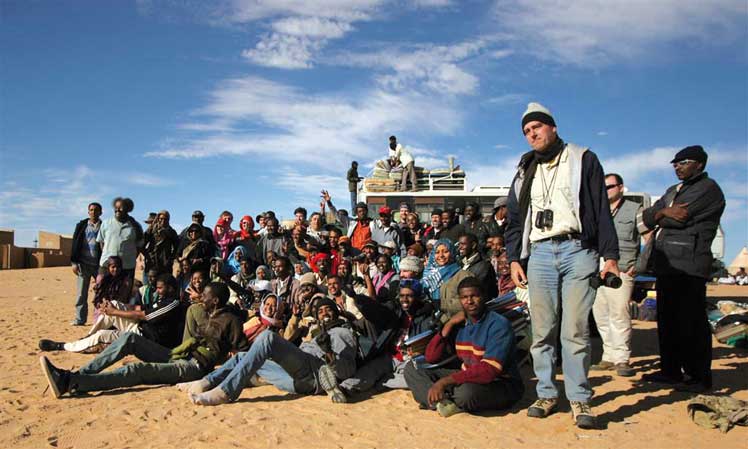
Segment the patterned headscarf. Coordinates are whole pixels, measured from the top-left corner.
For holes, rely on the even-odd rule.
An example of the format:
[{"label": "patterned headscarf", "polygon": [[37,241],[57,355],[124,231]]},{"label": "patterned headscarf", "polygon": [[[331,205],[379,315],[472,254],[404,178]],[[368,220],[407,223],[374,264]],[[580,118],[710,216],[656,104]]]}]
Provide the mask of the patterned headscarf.
[{"label": "patterned headscarf", "polygon": [[[439,302],[441,298],[439,289],[442,284],[447,281],[459,271],[460,267],[455,261],[455,257],[457,253],[456,245],[451,241],[447,239],[438,239],[434,245],[429,257],[424,273],[422,281],[427,295],[435,302]],[[437,249],[442,246],[446,246],[450,253],[449,259],[445,265],[440,266],[436,263],[435,256]]]}]

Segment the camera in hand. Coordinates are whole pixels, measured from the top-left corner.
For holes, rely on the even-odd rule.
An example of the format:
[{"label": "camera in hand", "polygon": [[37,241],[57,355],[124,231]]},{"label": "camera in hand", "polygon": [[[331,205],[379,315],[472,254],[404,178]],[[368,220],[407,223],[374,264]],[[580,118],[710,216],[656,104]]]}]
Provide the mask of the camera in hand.
[{"label": "camera in hand", "polygon": [[553,219],[554,215],[552,210],[549,209],[545,210],[537,211],[535,218],[535,227],[540,229],[549,228],[553,227]]},{"label": "camera in hand", "polygon": [[608,272],[603,279],[598,275],[591,277],[589,281],[591,286],[596,289],[602,286],[615,289],[621,287],[622,281],[620,277],[612,273]]}]

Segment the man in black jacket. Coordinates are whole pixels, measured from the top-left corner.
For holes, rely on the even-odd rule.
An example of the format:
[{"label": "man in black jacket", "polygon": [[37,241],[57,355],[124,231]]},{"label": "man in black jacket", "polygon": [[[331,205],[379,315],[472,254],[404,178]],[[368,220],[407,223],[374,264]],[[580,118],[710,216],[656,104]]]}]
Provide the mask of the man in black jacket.
[{"label": "man in black jacket", "polygon": [[475,275],[481,283],[482,287],[481,291],[485,295],[483,299],[487,301],[496,297],[498,290],[498,286],[496,273],[489,260],[484,257],[478,246],[478,239],[473,233],[465,233],[459,237],[458,244],[460,256],[460,261],[463,270],[469,271]]},{"label": "man in black jacket", "polygon": [[[362,364],[353,376],[339,384],[345,391],[358,393],[367,391],[377,385],[393,389],[407,389],[403,373],[406,365],[415,355],[406,348],[407,338],[434,331],[439,324],[434,307],[430,302],[425,301],[421,282],[416,279],[400,280],[399,298],[398,302],[380,302],[363,295],[354,296],[356,305],[364,318],[354,323],[354,327],[362,331],[359,337],[359,346],[363,356]],[[426,336],[426,343],[430,337]]]},{"label": "man in black jacket", "polygon": [[463,226],[466,233],[471,233],[477,237],[478,247],[480,252],[485,252],[486,242],[488,232],[486,224],[482,219],[480,205],[475,202],[470,202],[465,205]]},{"label": "man in black jacket", "polygon": [[653,252],[651,256],[657,278],[657,316],[661,371],[643,376],[644,380],[673,384],[680,390],[701,393],[712,388],[711,362],[712,352],[712,339],[705,308],[706,282],[709,277],[713,258],[711,248],[725,205],[724,195],[717,183],[704,172],[707,161],[707,155],[701,146],[689,146],[678,152],[671,162],[680,183],[670,187],[656,203],[642,213],[643,228],[656,231]]},{"label": "man in black jacket", "polygon": [[528,416],[542,418],[552,413],[557,405],[558,392],[554,381],[558,330],[560,326],[564,385],[576,425],[582,428],[596,427],[596,419],[589,406],[592,391],[588,378],[590,351],[588,318],[596,294],[589,281],[597,274],[600,256],[605,260],[600,276],[610,273],[618,275],[618,242],[605,189],[603,170],[595,154],[588,149],[563,141],[557,134],[557,127],[549,110],[537,103],[530,103],[522,119],[522,130],[532,150],[522,156],[508,196],[508,224],[505,234],[507,253],[515,285],[529,288],[533,340],[531,350],[534,371],[538,379],[536,390],[539,399],[528,408]]},{"label": "man in black jacket", "polygon": [[98,363],[95,367],[88,364],[75,373],[57,368],[44,355],[40,359],[43,372],[56,399],[66,393],[110,390],[117,388],[141,385],[174,384],[178,382],[189,382],[199,379],[226,359],[230,351],[245,351],[250,347],[242,329],[242,324],[246,316],[227,303],[229,296],[228,287],[221,283],[211,283],[205,288],[202,302],[209,315],[208,320],[198,339],[189,339],[173,350],[133,333],[128,333],[119,338],[128,344],[121,345],[120,357],[112,359],[111,363],[129,354],[133,354],[144,362],[132,363],[112,371],[102,372],[108,365]]},{"label": "man in black jacket", "polygon": [[88,312],[88,294],[91,277],[95,278],[98,272],[99,261],[101,256],[101,249],[96,240],[101,224],[102,205],[95,202],[88,204],[88,218],[82,220],[77,224],[73,235],[71,259],[72,272],[77,276],[76,315],[71,324],[75,326],[82,326],[86,323]]}]

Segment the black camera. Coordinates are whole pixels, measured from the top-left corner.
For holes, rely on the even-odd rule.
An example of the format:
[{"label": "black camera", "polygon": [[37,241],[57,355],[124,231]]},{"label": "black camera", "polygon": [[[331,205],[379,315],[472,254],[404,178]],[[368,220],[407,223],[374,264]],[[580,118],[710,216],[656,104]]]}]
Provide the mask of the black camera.
[{"label": "black camera", "polygon": [[540,229],[549,228],[553,227],[553,219],[554,215],[552,210],[541,210],[536,213],[535,220],[535,227]]},{"label": "black camera", "polygon": [[591,277],[589,281],[591,287],[596,289],[602,286],[615,289],[621,287],[622,281],[620,277],[610,272],[605,275],[604,279],[597,275]]}]

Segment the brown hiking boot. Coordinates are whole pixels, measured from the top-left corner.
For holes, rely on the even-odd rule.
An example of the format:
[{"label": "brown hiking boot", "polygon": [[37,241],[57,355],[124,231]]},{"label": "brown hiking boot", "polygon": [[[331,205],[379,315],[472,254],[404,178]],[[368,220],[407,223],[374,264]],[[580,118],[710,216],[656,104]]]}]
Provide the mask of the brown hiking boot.
[{"label": "brown hiking boot", "polygon": [[592,429],[596,428],[596,417],[592,411],[588,402],[570,401],[572,416],[577,426],[582,429]]},{"label": "brown hiking boot", "polygon": [[596,364],[591,366],[589,370],[596,371],[605,371],[613,369],[615,365],[614,363],[607,361],[603,360]]},{"label": "brown hiking boot", "polygon": [[528,417],[540,418],[544,418],[548,416],[554,412],[557,406],[558,402],[557,398],[539,398],[529,407],[527,413]]},{"label": "brown hiking boot", "polygon": [[618,376],[625,377],[630,377],[634,376],[635,372],[633,368],[626,362],[621,362],[623,363],[619,363],[615,364],[615,369]]}]

